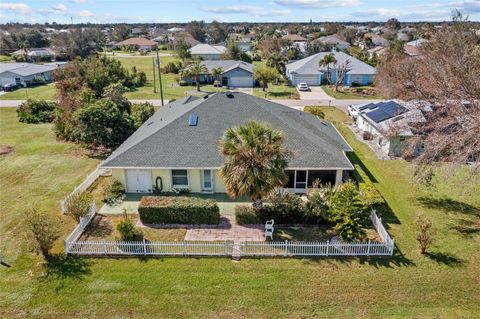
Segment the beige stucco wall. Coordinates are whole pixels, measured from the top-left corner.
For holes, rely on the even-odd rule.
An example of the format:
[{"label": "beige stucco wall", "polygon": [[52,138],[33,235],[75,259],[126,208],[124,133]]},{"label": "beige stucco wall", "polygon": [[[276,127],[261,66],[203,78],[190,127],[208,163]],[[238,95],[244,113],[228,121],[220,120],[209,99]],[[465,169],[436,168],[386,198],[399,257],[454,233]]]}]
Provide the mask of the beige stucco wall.
[{"label": "beige stucco wall", "polygon": [[[155,181],[157,177],[161,177],[163,184],[163,191],[172,191],[171,178],[171,170],[158,169],[151,170],[152,181],[152,185],[155,185]],[[202,192],[202,170],[197,169],[188,170],[189,184],[189,189],[194,193],[198,193]],[[221,178],[218,170],[214,170],[214,179],[213,184],[215,193],[225,193],[225,188],[223,182]],[[121,182],[126,189],[126,173],[124,169],[112,169],[112,178],[117,180]]]}]

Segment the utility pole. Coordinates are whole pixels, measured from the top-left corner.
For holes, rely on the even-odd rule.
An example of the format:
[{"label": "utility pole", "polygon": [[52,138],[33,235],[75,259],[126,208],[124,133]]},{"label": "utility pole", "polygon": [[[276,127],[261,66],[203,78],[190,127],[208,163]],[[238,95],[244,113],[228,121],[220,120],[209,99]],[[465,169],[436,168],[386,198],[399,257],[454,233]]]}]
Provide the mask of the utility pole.
[{"label": "utility pole", "polygon": [[153,75],[153,90],[155,94],[156,92],[156,82],[155,67],[155,57],[152,58]]},{"label": "utility pole", "polygon": [[162,87],[161,72],[160,62],[158,50],[158,46],[156,47],[157,65],[159,81],[160,92],[161,102],[161,106],[164,106],[163,91]]}]

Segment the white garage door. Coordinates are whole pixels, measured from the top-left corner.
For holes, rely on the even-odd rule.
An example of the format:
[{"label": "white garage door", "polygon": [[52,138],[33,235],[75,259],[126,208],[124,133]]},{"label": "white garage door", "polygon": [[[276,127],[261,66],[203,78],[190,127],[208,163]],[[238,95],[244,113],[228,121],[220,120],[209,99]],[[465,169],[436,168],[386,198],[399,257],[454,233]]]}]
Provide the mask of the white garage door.
[{"label": "white garage door", "polygon": [[251,77],[231,77],[230,80],[229,86],[234,87],[252,87],[253,85],[253,81]]},{"label": "white garage door", "polygon": [[127,170],[126,178],[127,180],[127,192],[136,193],[150,192],[152,188],[152,179],[150,170]]},{"label": "white garage door", "polygon": [[294,75],[292,80],[292,84],[295,85],[299,84],[300,83],[306,83],[311,86],[312,86],[320,85],[320,76],[318,75]]}]

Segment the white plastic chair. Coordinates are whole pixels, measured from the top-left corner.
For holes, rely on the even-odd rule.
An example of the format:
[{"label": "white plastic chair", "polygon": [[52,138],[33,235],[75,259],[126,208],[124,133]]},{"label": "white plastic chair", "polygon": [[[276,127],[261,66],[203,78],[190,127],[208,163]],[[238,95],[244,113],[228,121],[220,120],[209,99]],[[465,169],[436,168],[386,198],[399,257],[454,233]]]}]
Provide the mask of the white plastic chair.
[{"label": "white plastic chair", "polygon": [[274,225],[274,221],[273,219],[268,221],[265,224],[265,235],[266,239],[268,237],[271,239],[273,239]]}]

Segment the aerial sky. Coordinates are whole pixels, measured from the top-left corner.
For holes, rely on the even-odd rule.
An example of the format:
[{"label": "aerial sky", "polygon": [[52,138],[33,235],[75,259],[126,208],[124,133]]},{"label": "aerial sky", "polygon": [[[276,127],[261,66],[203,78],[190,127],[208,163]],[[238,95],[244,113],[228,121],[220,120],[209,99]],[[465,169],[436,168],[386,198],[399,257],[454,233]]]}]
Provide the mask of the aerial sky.
[{"label": "aerial sky", "polygon": [[215,20],[222,22],[308,22],[311,18],[314,22],[333,21],[385,21],[393,17],[403,21],[440,21],[449,20],[453,9],[459,9],[473,21],[480,21],[480,0],[387,0],[383,1],[375,0],[187,0],[61,0],[57,1],[45,0],[0,0],[0,22],[20,22],[43,23],[47,22],[68,23],[82,23],[89,22],[93,23],[142,22],[187,22],[193,20],[204,20],[208,22]]}]

